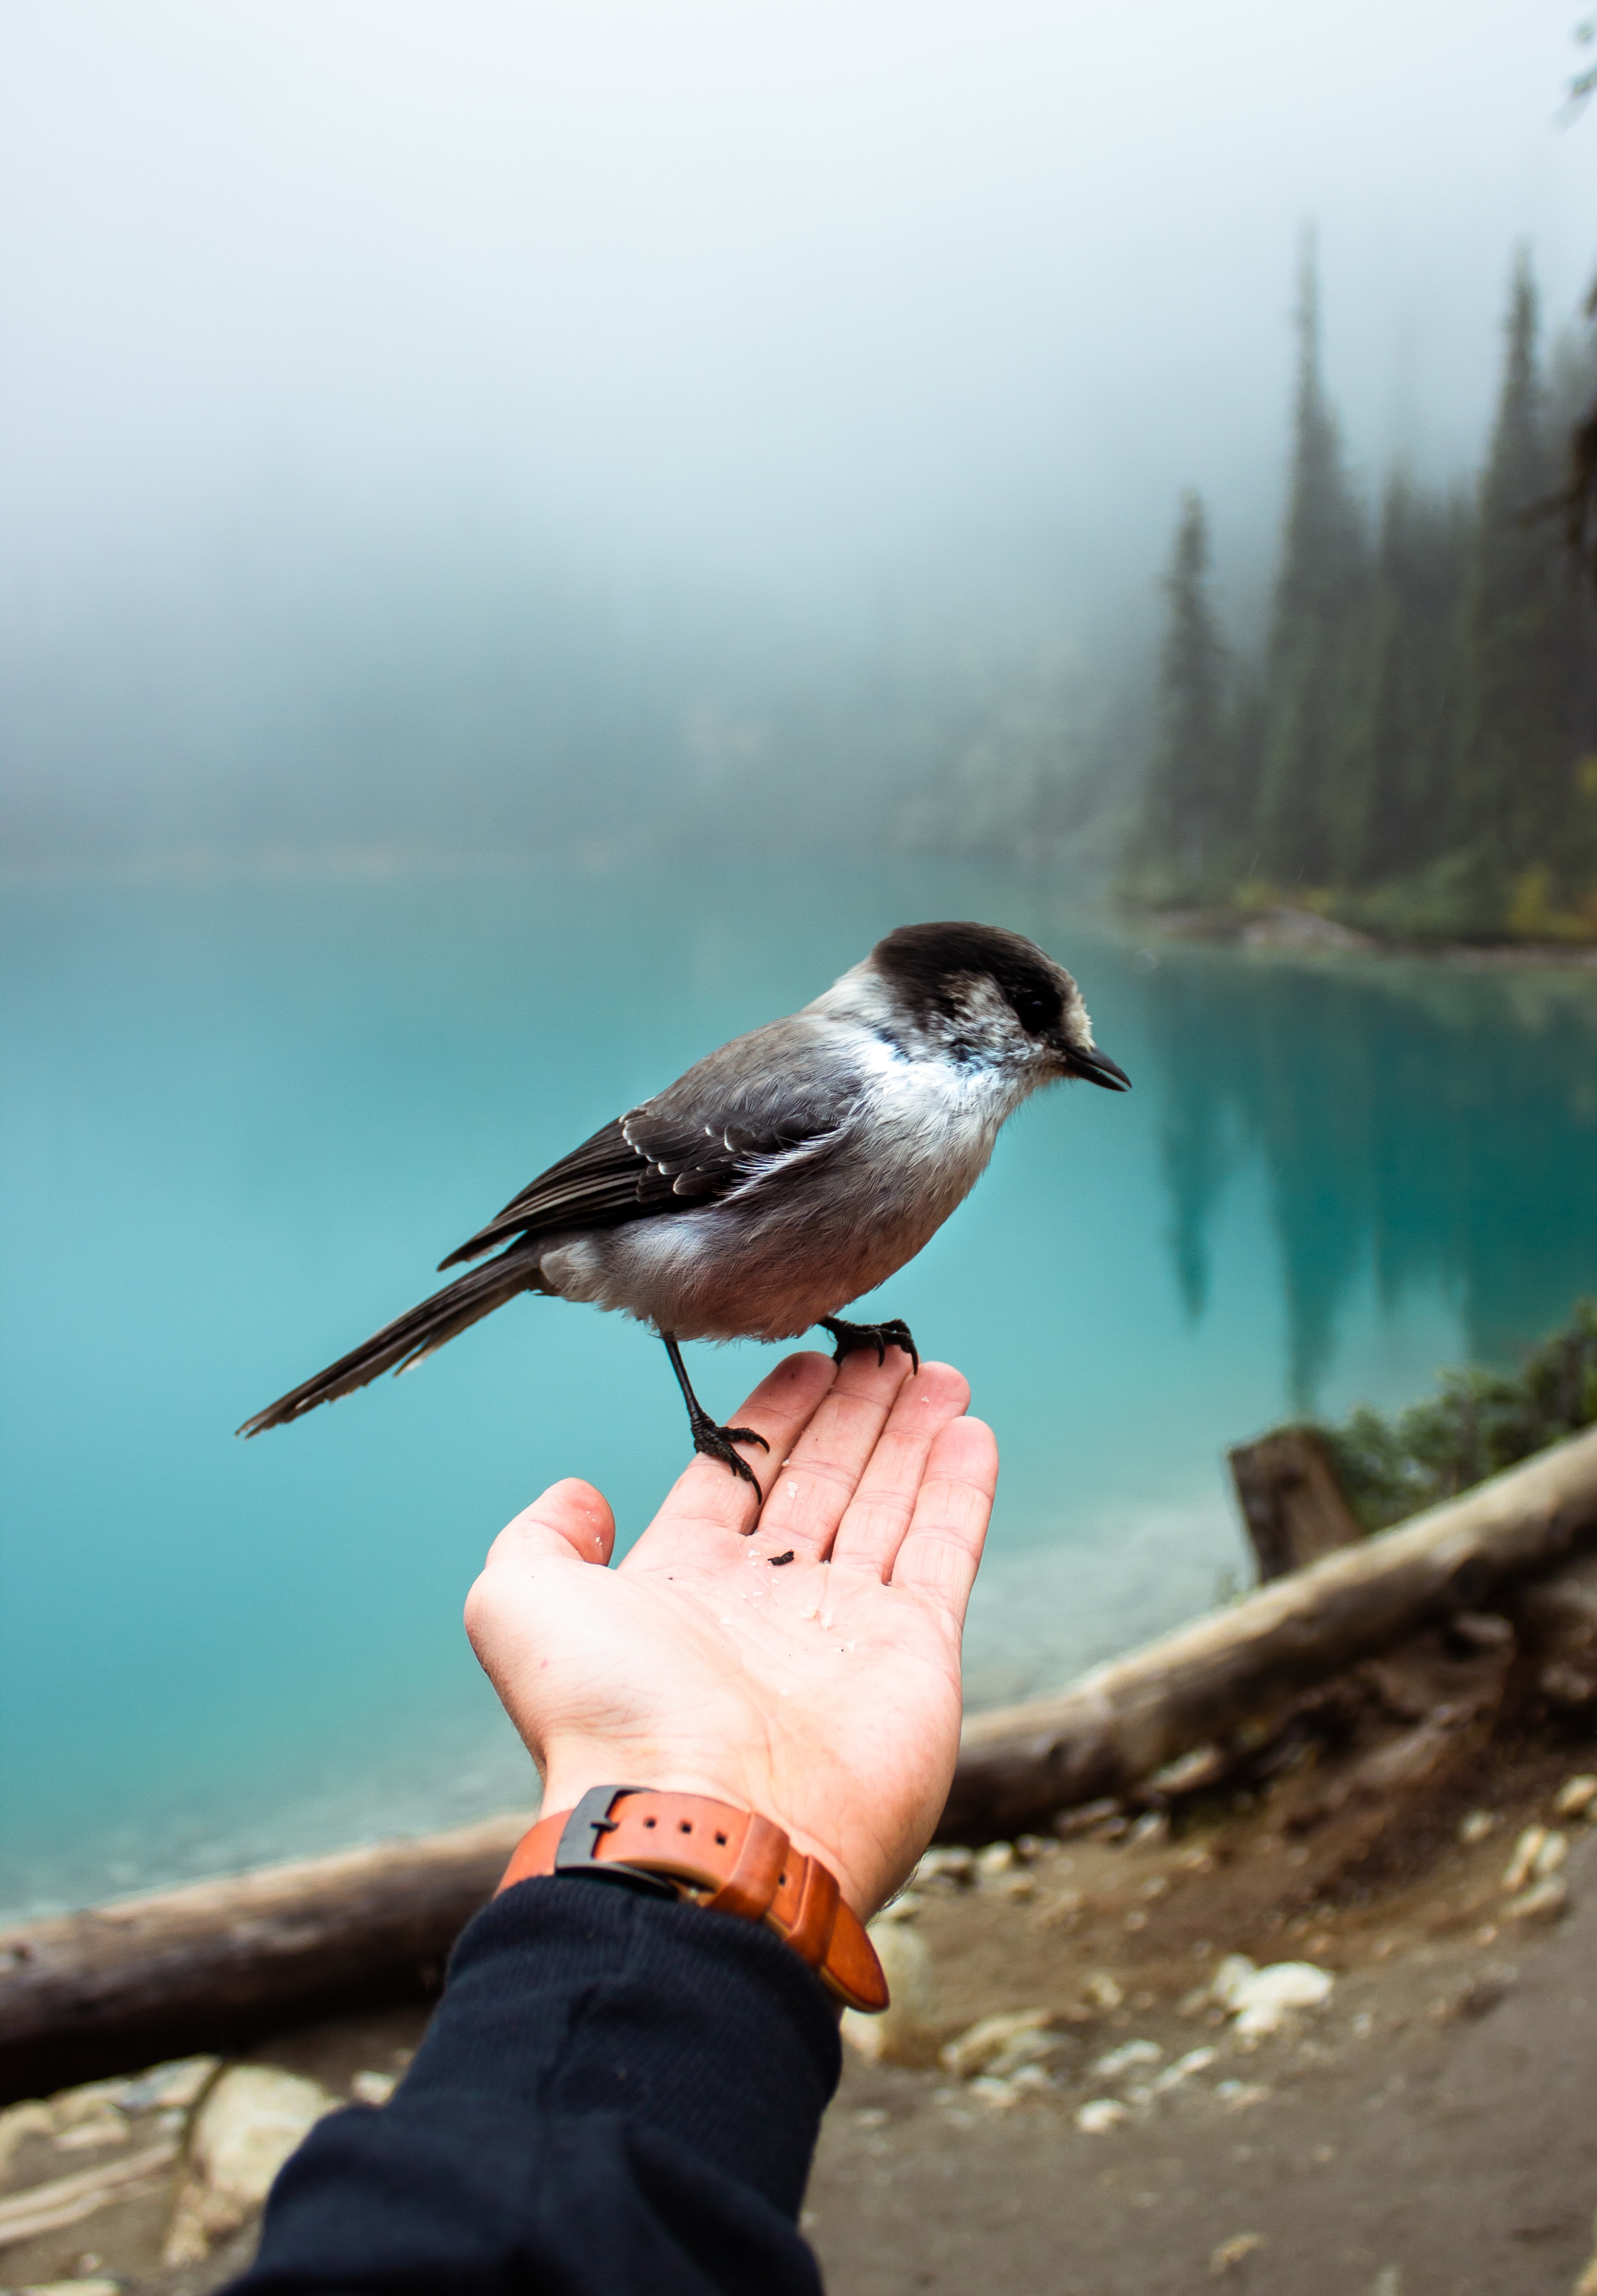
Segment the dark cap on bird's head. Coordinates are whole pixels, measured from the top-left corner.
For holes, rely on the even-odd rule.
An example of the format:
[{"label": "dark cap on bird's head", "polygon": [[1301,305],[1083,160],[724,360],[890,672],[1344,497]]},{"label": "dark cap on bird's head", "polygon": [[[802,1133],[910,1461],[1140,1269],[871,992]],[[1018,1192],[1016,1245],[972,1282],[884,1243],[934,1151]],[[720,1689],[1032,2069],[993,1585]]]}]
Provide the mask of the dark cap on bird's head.
[{"label": "dark cap on bird's head", "polygon": [[1084,1001],[1074,978],[1032,941],[1012,931],[972,922],[928,922],[898,928],[878,943],[867,962],[894,992],[916,1026],[930,1034],[954,1039],[990,1036],[995,1020],[1024,1041],[1030,1056],[1051,1066],[1056,1075],[1082,1078],[1112,1091],[1130,1089],[1125,1072],[1096,1046]]}]

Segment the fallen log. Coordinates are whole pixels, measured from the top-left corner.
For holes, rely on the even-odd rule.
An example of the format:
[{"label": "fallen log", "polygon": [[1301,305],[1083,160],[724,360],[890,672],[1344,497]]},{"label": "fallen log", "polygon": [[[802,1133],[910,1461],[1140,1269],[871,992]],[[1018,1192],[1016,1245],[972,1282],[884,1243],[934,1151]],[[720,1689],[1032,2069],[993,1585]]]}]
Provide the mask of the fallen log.
[{"label": "fallen log", "polygon": [[192,2052],[229,2052],[290,2020],[436,1989],[447,1953],[462,1927],[492,1891],[529,1816],[522,1811],[426,1839],[384,1844],[230,1877],[0,1931],[0,2103]]},{"label": "fallen log", "polygon": [[[522,1811],[425,1840],[392,1843],[205,1883],[0,1931],[0,2103],[191,2052],[228,2051],[296,2020],[435,1988],[453,1939],[492,1890],[528,1816]],[[1058,1695],[970,1720],[939,1838],[988,1841],[1045,1822],[1061,1808],[1129,1789],[1177,1757],[1444,1617],[1474,1610],[1506,1582],[1549,1572],[1584,1546],[1597,1552],[1597,1429],[1559,1446],[1409,1524],[1361,1541],[1093,1672]],[[1523,1600],[1550,1611],[1581,1662],[1597,1626],[1597,1595],[1585,1562]]]},{"label": "fallen log", "polygon": [[968,1720],[954,1782],[938,1831],[939,1840],[995,1839],[1046,1823],[1059,1809],[1124,1792],[1196,1746],[1223,1735],[1271,1707],[1453,1613],[1476,1611],[1506,1582],[1548,1570],[1597,1538],[1597,1429],[1562,1442],[1404,1525],[1361,1540],[1089,1674],[1061,1693]]}]

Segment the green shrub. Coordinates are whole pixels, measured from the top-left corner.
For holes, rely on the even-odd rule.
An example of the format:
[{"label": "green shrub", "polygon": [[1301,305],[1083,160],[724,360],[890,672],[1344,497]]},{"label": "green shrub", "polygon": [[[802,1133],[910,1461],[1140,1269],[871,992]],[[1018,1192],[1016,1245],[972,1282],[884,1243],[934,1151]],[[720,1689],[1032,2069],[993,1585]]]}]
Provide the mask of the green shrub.
[{"label": "green shrub", "polygon": [[1475,1370],[1448,1371],[1440,1379],[1440,1394],[1389,1418],[1368,1407],[1356,1409],[1343,1426],[1321,1428],[1350,1505],[1368,1530],[1379,1530],[1447,1498],[1573,1432],[1597,1423],[1597,1300],[1579,1301],[1568,1325],[1531,1350],[1517,1377],[1503,1377]]}]

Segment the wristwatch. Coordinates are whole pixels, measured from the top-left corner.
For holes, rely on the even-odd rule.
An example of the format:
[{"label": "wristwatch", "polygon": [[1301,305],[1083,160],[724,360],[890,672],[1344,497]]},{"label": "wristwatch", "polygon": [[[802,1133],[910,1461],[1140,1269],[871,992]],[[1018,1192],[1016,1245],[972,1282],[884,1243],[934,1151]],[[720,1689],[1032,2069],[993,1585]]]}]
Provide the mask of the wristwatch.
[{"label": "wristwatch", "polygon": [[523,1880],[554,1874],[584,1874],[643,1886],[660,1895],[761,1923],[789,1945],[844,2005],[873,2014],[889,2006],[889,1990],[880,1962],[864,1926],[841,1898],[836,1878],[818,1858],[796,1850],[785,1831],[766,1818],[708,1797],[618,1784],[591,1788],[572,1809],[540,1818],[517,1845],[499,1887],[501,1892]]}]

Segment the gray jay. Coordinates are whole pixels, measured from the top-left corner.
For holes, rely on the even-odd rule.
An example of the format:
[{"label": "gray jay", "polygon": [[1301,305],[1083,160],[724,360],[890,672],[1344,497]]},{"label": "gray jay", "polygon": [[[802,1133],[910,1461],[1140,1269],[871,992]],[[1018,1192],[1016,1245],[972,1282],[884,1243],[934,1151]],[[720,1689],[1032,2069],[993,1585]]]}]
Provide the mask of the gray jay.
[{"label": "gray jay", "polygon": [[979,923],[943,922],[899,928],[804,1010],[732,1041],[544,1172],[445,1261],[440,1271],[504,1248],[245,1423],[244,1436],[285,1423],[392,1369],[405,1370],[520,1292],[535,1292],[621,1310],[652,1326],[663,1341],[686,1405],[694,1447],[760,1488],[734,1444],[767,1445],[749,1429],[717,1426],[695,1397],[679,1351],[682,1340],[786,1340],[819,1326],[832,1337],[837,1361],[856,1349],[898,1347],[920,1364],[905,1323],[848,1324],[836,1312],[905,1266],[961,1202],[986,1167],[1003,1122],[1041,1085],[1075,1077],[1118,1092],[1130,1080],[1094,1044],[1087,1012],[1074,978],[1024,937]]}]

